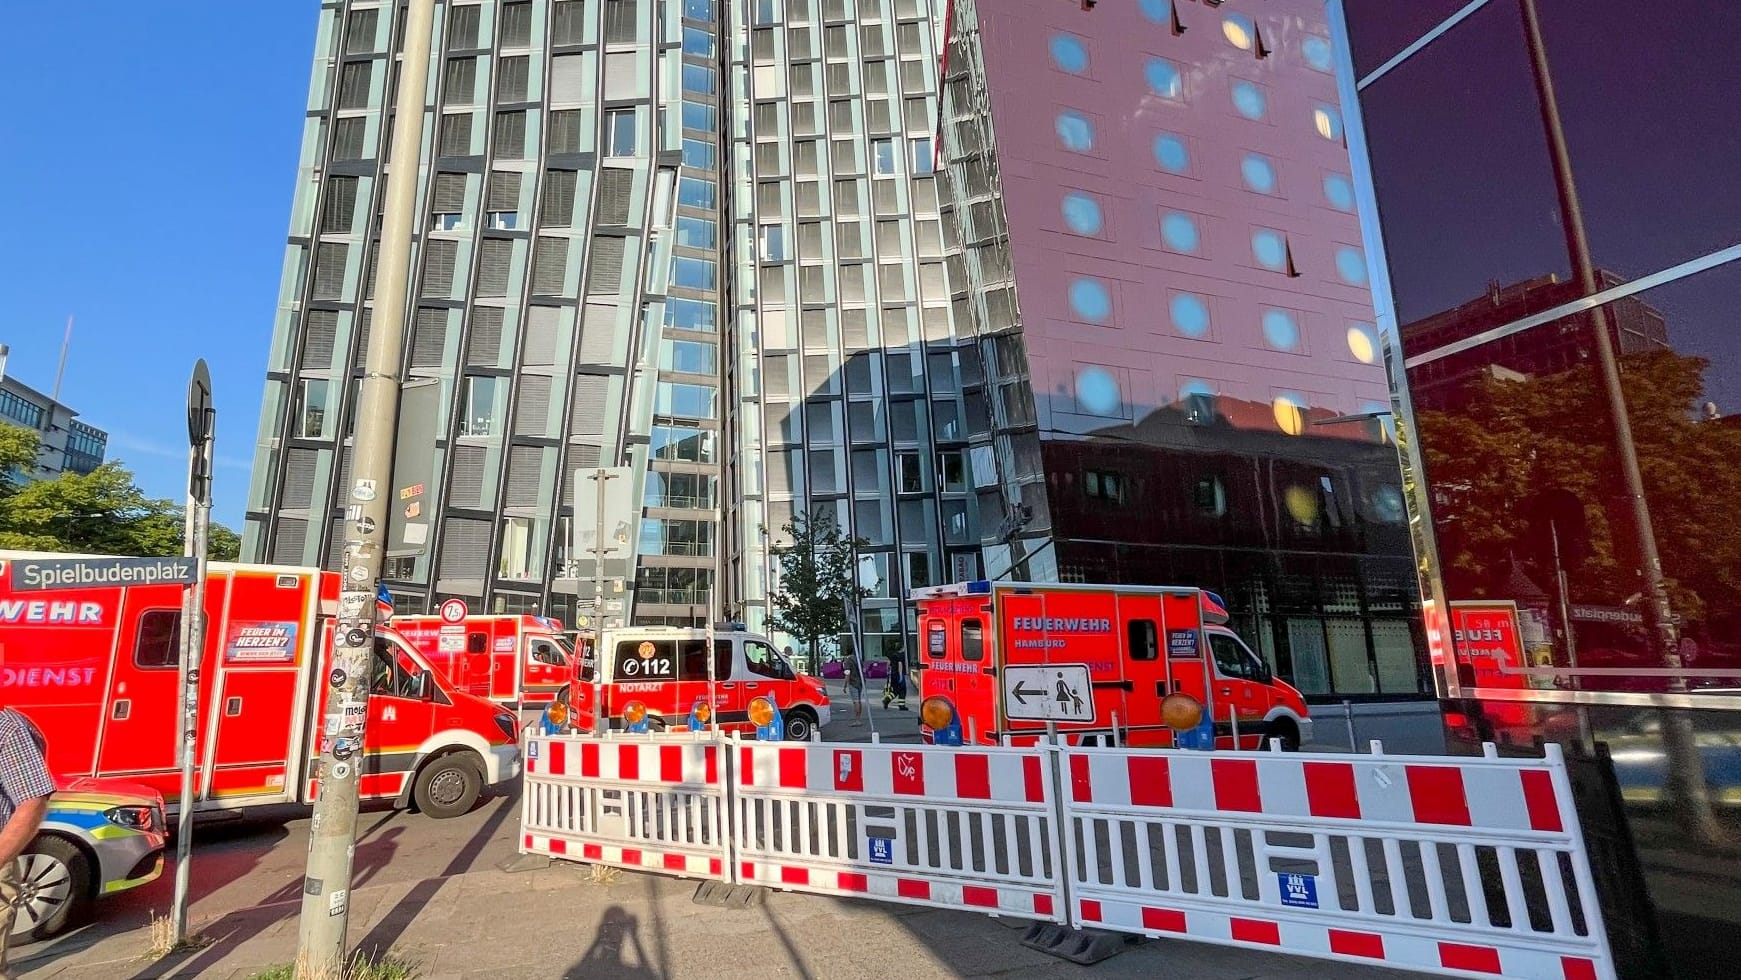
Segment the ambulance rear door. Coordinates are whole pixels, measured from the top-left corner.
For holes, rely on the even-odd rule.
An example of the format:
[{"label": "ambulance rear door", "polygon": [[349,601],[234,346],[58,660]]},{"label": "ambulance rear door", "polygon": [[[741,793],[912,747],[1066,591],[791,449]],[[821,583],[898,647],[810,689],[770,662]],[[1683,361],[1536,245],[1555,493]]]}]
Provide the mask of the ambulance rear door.
[{"label": "ambulance rear door", "polygon": [[990,594],[952,594],[922,600],[919,611],[925,664],[918,674],[921,699],[936,696],[946,699],[959,719],[963,737],[983,741],[998,734],[1001,715],[998,710],[997,672],[1001,661],[1002,619]]},{"label": "ambulance rear door", "polygon": [[1168,663],[1164,653],[1164,630],[1163,595],[1155,592],[1121,593],[1117,597],[1117,614],[1116,631],[1121,647],[1125,685],[1122,710],[1117,721],[1121,730],[1155,730],[1161,728],[1160,705],[1168,690]]},{"label": "ambulance rear door", "polygon": [[1167,690],[1172,693],[1185,693],[1198,700],[1212,716],[1217,704],[1214,695],[1214,673],[1203,622],[1200,595],[1195,589],[1164,593],[1162,600],[1165,633],[1163,651],[1167,666]]}]

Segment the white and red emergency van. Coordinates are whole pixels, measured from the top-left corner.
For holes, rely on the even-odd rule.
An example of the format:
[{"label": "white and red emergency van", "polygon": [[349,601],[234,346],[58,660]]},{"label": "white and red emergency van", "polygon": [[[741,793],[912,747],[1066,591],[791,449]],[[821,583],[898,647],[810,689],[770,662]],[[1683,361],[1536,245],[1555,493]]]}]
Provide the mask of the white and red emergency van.
[{"label": "white and red emergency van", "polygon": [[1214,594],[1192,588],[976,582],[913,590],[920,637],[921,733],[928,743],[943,728],[957,725],[967,741],[994,745],[1006,736],[1029,743],[1053,723],[1073,743],[1114,741],[1135,746],[1172,746],[1174,732],[1162,722],[1161,702],[1169,693],[1187,693],[1202,703],[1214,723],[1217,747],[1237,747],[1258,748],[1267,736],[1292,748],[1310,740],[1312,723],[1300,692],[1281,680],[1227,627],[1227,612]]},{"label": "white and red emergency van", "polygon": [[797,670],[767,637],[742,630],[735,628],[713,630],[714,657],[710,684],[706,629],[675,627],[633,627],[610,629],[580,639],[581,649],[572,684],[559,698],[568,710],[567,726],[587,732],[595,726],[595,690],[612,729],[644,724],[650,730],[678,729],[688,724],[698,705],[709,706],[697,719],[722,731],[752,733],[758,726],[752,715],[752,701],[766,697],[778,709],[784,738],[805,742],[832,717],[829,697],[823,680]]},{"label": "white and red emergency van", "polygon": [[451,599],[443,604],[439,615],[413,615],[393,616],[390,623],[454,688],[513,708],[540,707],[553,701],[558,690],[571,678],[574,660],[573,648],[559,621],[531,615],[470,615],[461,601]]},{"label": "white and red emergency van", "polygon": [[[50,766],[58,776],[114,777],[149,786],[173,802],[179,800],[178,705],[180,633],[184,587],[158,584],[23,589],[33,563],[71,556],[0,552],[0,703],[20,709],[48,737]],[[197,801],[202,809],[312,801],[341,578],[318,569],[211,563],[205,597],[206,641],[198,674],[201,710],[197,730]],[[516,718],[500,706],[454,689],[392,629],[376,631],[365,744],[355,751],[362,797],[391,799],[438,817],[459,815],[473,807],[484,787],[516,778],[520,771]]]}]

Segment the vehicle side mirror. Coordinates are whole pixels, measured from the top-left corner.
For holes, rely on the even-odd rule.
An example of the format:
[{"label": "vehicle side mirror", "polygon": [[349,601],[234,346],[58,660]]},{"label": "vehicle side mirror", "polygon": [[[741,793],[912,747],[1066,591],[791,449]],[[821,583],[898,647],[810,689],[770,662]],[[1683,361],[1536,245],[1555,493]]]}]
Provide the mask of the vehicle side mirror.
[{"label": "vehicle side mirror", "polygon": [[416,675],[415,684],[415,697],[420,700],[430,701],[434,699],[435,688],[431,674],[428,670],[422,670]]}]

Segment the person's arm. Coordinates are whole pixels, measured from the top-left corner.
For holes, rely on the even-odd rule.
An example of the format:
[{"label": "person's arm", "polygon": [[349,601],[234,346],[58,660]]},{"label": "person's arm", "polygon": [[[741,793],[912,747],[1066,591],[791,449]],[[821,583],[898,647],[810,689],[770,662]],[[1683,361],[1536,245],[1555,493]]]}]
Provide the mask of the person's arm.
[{"label": "person's arm", "polygon": [[24,852],[36,835],[47,814],[48,806],[48,796],[40,796],[20,803],[0,833],[0,866],[10,863]]},{"label": "person's arm", "polygon": [[50,795],[55,792],[56,786],[47,764],[43,748],[32,724],[15,710],[0,710],[0,751],[4,757],[0,766],[0,789],[15,805],[14,811],[0,832],[0,866],[11,862],[28,847],[46,817]]}]

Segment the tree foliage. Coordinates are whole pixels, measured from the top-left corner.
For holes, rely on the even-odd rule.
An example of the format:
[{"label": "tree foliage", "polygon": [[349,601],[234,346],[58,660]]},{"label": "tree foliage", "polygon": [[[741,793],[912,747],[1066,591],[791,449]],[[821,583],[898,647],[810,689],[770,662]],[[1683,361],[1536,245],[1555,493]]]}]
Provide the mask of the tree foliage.
[{"label": "tree foliage", "polygon": [[868,546],[867,540],[848,538],[830,510],[817,510],[808,515],[799,512],[782,529],[792,543],[774,549],[780,568],[778,588],[771,598],[773,610],[768,625],[805,642],[812,657],[818,654],[821,642],[850,631],[848,608],[854,609],[870,591],[859,584],[857,549]]},{"label": "tree foliage", "polygon": [[[1630,508],[1623,483],[1610,414],[1596,365],[1520,381],[1484,380],[1457,412],[1422,412],[1418,422],[1427,470],[1434,487],[1434,515],[1441,557],[1456,594],[1501,597],[1512,561],[1533,569],[1536,582],[1552,582],[1551,522],[1560,528],[1563,563],[1579,601],[1619,604],[1643,587]],[[1741,523],[1720,517],[1741,494],[1741,426],[1697,419],[1707,361],[1661,350],[1623,357],[1622,385],[1657,542],[1676,613],[1693,621],[1741,607]],[[1581,541],[1567,539],[1566,527],[1588,527]]]},{"label": "tree foliage", "polygon": [[[0,423],[0,475],[0,518],[0,549],[147,556],[169,556],[182,554],[185,514],[183,506],[170,500],[149,498],[136,486],[133,475],[118,461],[108,461],[89,474],[63,473],[53,480],[27,481],[13,475],[35,467],[38,443],[34,432]],[[213,522],[210,530],[208,556],[217,560],[235,560],[240,550],[240,538],[234,531]]]}]

